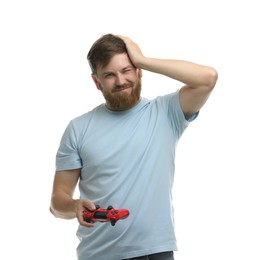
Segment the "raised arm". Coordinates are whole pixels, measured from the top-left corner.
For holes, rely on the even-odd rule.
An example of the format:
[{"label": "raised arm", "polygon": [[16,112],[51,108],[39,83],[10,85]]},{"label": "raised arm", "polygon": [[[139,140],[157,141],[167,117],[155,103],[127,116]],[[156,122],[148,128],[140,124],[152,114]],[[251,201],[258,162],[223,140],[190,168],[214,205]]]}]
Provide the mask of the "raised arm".
[{"label": "raised arm", "polygon": [[201,65],[191,62],[180,60],[160,59],[145,57],[137,44],[127,37],[120,36],[124,41],[126,45],[129,57],[133,63],[136,67],[156,73],[161,74],[174,79],[181,82],[186,85],[180,90],[179,94],[179,98],[182,109],[184,113],[187,118],[199,111],[204,104],[207,100],[216,83],[218,75],[216,70],[210,67]]}]

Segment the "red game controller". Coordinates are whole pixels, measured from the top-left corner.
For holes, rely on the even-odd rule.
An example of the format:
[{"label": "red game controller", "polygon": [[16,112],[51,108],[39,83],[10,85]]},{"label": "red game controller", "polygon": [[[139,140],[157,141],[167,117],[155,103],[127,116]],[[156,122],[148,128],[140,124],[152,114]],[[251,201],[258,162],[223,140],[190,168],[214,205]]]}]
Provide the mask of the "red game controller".
[{"label": "red game controller", "polygon": [[129,210],[125,209],[114,209],[113,206],[108,206],[107,210],[102,208],[98,205],[96,205],[96,210],[92,211],[86,210],[83,211],[83,217],[85,221],[89,223],[98,221],[99,222],[110,222],[112,226],[114,226],[118,220],[127,218],[130,215]]}]

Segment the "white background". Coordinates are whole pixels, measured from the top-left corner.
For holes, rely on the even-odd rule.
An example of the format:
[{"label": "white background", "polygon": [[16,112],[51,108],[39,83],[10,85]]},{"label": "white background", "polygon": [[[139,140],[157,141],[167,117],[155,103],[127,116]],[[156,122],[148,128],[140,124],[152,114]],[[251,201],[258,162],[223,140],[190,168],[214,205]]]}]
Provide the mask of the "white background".
[{"label": "white background", "polygon": [[[176,220],[176,229],[179,251],[175,253],[176,259],[183,260],[267,259],[267,218],[266,115],[266,45],[266,16],[265,1],[176,0],[127,1],[123,0],[81,1],[57,0],[35,1],[8,1],[0,2],[0,59],[1,181],[1,214],[0,231],[1,241],[0,259],[75,259],[78,240],[75,234],[77,226],[76,220],[65,221],[55,218],[48,212],[54,172],[55,154],[62,134],[69,120],[91,109],[103,101],[101,93],[97,91],[91,79],[86,57],[91,44],[103,34],[110,33],[126,35],[138,43],[147,57],[184,59],[215,67],[219,74],[219,80],[213,93],[197,119],[185,132],[178,146],[176,179],[174,189],[174,201]],[[143,80],[143,95],[149,98],[175,91],[181,83],[144,71]]]}]

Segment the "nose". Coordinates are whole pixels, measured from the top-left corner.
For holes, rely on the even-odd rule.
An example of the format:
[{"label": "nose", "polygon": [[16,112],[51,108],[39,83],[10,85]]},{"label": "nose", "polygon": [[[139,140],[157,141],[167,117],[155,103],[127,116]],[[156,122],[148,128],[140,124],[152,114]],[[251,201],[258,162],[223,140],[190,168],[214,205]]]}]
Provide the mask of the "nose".
[{"label": "nose", "polygon": [[125,79],[123,75],[119,73],[118,73],[116,77],[116,83],[114,83],[118,86],[120,86],[124,84],[125,83]]}]

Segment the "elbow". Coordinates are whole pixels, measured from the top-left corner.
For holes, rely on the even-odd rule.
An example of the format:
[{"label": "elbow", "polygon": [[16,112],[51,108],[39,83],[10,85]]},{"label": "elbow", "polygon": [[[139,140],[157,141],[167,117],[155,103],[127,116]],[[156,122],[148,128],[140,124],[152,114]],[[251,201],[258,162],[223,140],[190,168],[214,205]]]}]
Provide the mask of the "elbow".
[{"label": "elbow", "polygon": [[54,198],[52,198],[51,203],[49,209],[50,212],[54,217],[64,219],[72,219],[76,217],[76,213],[75,210],[70,209],[70,207],[66,205],[66,204],[61,201],[59,201]]},{"label": "elbow", "polygon": [[71,219],[71,217],[65,216],[67,215],[55,209],[54,209],[51,205],[49,209],[51,213],[55,218],[67,219]]},{"label": "elbow", "polygon": [[208,85],[211,91],[212,91],[215,86],[217,82],[218,77],[218,73],[214,68],[210,68],[209,70],[208,77]]},{"label": "elbow", "polygon": [[50,212],[54,217],[58,218],[62,218],[60,210],[57,209],[57,205],[56,202],[55,202],[53,197],[52,196],[51,203],[49,209]]},{"label": "elbow", "polygon": [[59,218],[59,215],[58,215],[56,210],[54,209],[52,205],[50,205],[49,210],[52,215],[57,218]]}]

